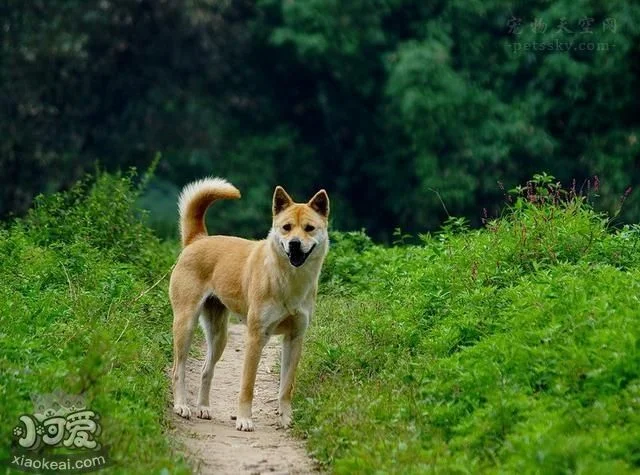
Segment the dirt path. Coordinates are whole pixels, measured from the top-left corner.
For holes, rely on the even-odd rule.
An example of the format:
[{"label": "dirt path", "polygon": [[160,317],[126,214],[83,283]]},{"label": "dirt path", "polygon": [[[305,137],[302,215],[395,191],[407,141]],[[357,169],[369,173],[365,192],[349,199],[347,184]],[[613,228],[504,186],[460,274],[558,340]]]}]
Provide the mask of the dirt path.
[{"label": "dirt path", "polygon": [[277,414],[278,374],[273,371],[280,354],[280,342],[274,337],[265,348],[258,371],[253,407],[253,416],[256,427],[255,432],[240,432],[235,429],[235,422],[230,419],[235,414],[244,352],[244,327],[239,324],[229,324],[229,339],[224,353],[215,367],[211,393],[212,420],[195,419],[195,405],[200,382],[202,359],[189,358],[186,373],[188,399],[192,412],[192,419],[186,420],[172,414],[177,440],[183,443],[190,456],[195,460],[196,473],[209,474],[240,474],[279,473],[304,474],[317,472],[314,462],[306,453],[302,442],[292,438],[287,431],[277,429]]}]

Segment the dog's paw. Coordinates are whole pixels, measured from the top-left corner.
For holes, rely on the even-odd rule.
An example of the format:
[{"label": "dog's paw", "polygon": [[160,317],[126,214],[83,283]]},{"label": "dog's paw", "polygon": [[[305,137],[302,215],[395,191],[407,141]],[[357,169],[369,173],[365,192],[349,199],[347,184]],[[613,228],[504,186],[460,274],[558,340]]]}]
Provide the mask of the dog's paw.
[{"label": "dog's paw", "polygon": [[279,415],[279,427],[285,429],[291,427],[292,421],[292,411],[291,404],[281,401],[279,408],[277,412]]},{"label": "dog's paw", "polygon": [[279,420],[279,427],[283,429],[287,429],[291,427],[292,423],[292,418],[290,414],[281,414]]},{"label": "dog's paw", "polygon": [[206,419],[208,420],[212,418],[210,408],[205,406],[199,406],[196,412],[196,417],[202,419]]},{"label": "dog's paw", "polygon": [[236,429],[240,431],[254,431],[254,425],[252,419],[250,418],[237,417],[236,422]]},{"label": "dog's paw", "polygon": [[177,404],[175,405],[174,406],[174,412],[181,417],[185,418],[186,419],[190,419],[191,415],[191,411],[189,407],[185,404]]}]

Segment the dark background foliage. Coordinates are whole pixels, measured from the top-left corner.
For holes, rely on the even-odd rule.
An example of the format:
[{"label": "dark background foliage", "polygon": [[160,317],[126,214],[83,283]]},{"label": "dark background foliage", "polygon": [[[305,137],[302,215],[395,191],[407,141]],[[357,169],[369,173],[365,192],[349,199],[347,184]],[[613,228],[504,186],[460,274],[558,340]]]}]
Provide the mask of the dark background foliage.
[{"label": "dark background foliage", "polygon": [[[220,205],[212,215],[211,231],[263,236],[273,186],[281,183],[300,201],[322,186],[331,193],[335,226],[344,229],[366,228],[374,238],[388,240],[395,226],[414,233],[437,227],[446,216],[439,195],[451,215],[465,216],[478,225],[484,212],[496,214],[507,190],[543,169],[567,185],[581,187],[588,177],[599,176],[602,207],[615,212],[625,191],[639,180],[640,6],[632,2],[536,1],[511,5],[500,2],[386,0],[337,2],[322,0],[8,0],[0,6],[1,47],[0,84],[0,215],[24,214],[36,194],[68,187],[96,164],[105,169],[144,168],[160,153],[158,171],[142,201],[150,210],[154,225],[164,234],[175,233],[175,197],[180,187],[192,178],[208,175],[226,176],[243,191],[243,202]],[[640,219],[640,201],[632,193],[622,210],[625,220]]]}]

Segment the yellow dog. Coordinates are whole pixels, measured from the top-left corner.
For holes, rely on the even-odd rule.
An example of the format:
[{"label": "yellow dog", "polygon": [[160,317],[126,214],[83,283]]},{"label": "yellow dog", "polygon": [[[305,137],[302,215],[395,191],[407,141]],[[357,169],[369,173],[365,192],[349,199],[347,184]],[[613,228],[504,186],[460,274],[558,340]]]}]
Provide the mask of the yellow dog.
[{"label": "yellow dog", "polygon": [[295,372],[301,355],[303,336],[313,314],[320,271],[328,249],[328,233],[329,199],[325,190],[320,190],[306,203],[295,203],[281,186],[275,188],[272,205],[273,217],[271,230],[265,240],[255,241],[229,236],[207,236],[204,218],[207,207],[218,199],[240,199],[240,191],[222,178],[208,178],[186,185],[179,200],[181,239],[184,248],[171,275],[170,296],[173,312],[174,363],[173,368],[174,412],[188,419],[192,413],[186,402],[185,381],[185,364],[198,315],[208,343],[208,351],[203,369],[196,416],[210,420],[209,397],[214,367],[226,346],[228,313],[236,314],[247,327],[246,353],[243,368],[236,425],[237,430],[253,431],[252,404],[257,369],[263,348],[272,334],[284,334],[283,342],[279,397],[280,424],[284,427],[290,427],[292,415],[291,403]]}]

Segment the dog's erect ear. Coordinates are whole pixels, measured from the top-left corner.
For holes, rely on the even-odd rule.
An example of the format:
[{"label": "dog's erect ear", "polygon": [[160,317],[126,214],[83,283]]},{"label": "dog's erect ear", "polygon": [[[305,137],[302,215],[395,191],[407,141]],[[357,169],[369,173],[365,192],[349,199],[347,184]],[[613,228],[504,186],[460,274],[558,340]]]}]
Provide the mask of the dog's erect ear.
[{"label": "dog's erect ear", "polygon": [[293,204],[293,200],[281,186],[277,186],[274,192],[273,198],[273,202],[272,206],[273,216],[275,216]]},{"label": "dog's erect ear", "polygon": [[309,206],[321,215],[326,218],[328,217],[330,208],[328,195],[324,189],[322,189],[315,194],[308,203],[308,207]]}]

